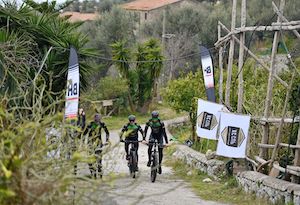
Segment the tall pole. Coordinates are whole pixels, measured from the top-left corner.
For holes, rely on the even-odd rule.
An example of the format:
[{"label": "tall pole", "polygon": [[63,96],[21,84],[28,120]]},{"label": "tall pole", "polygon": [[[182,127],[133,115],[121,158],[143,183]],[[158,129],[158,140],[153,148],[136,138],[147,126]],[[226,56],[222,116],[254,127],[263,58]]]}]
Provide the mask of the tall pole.
[{"label": "tall pole", "polygon": [[163,13],[163,23],[162,27],[163,25],[162,30],[162,46],[164,50],[165,48],[165,36],[164,38],[166,31],[165,31],[166,17],[166,11],[164,8]]},{"label": "tall pole", "polygon": [[[229,54],[227,76],[226,87],[225,100],[225,104],[228,106],[230,106],[230,92],[231,84],[232,68],[233,64],[234,50],[234,46],[235,42],[233,38],[234,37],[231,37],[230,44]],[[231,26],[231,30],[232,32],[235,28],[236,22],[236,9],[237,1],[235,0],[233,0],[232,9],[232,17]]]},{"label": "tall pole", "polygon": [[174,36],[172,36],[171,39],[171,60],[170,64],[171,62],[170,68],[169,81],[171,81],[173,77],[174,63]]},{"label": "tall pole", "polygon": [[[161,74],[157,80],[156,78],[156,83],[155,81],[156,87],[155,96],[157,101],[159,101],[161,97],[160,94],[160,87],[162,87],[162,82],[164,81],[165,71],[166,64],[167,63],[163,62],[163,67],[161,73]],[[163,9],[163,18],[162,33],[162,37],[161,35],[162,39],[161,41],[162,43],[162,52],[164,55],[165,57],[165,36],[166,28],[165,30],[166,18],[166,11],[167,10]]]},{"label": "tall pole", "polygon": [[[274,82],[275,66],[275,60],[277,52],[280,31],[275,31],[273,42],[271,58],[270,69],[268,83],[267,94],[265,103],[264,118],[267,119],[270,115],[270,110],[272,99],[272,94]],[[263,128],[263,131],[262,144],[268,144],[269,140],[269,125],[267,121]],[[260,150],[259,156],[262,158],[266,159],[268,154],[266,148],[261,147]],[[285,4],[285,0],[281,0],[280,3],[280,11],[283,12],[283,9]],[[279,23],[281,22],[281,18],[279,17],[278,16],[277,21]]]},{"label": "tall pole", "polygon": [[[238,85],[238,99],[237,112],[240,113],[242,112],[243,98],[243,77],[243,73],[244,57],[244,49],[243,45],[245,42],[245,32],[242,32],[240,35],[240,41],[241,43],[239,49],[239,54],[238,69],[239,77],[238,75],[238,80],[239,84]],[[241,11],[241,28],[244,28],[246,25],[246,0],[242,0]]]},{"label": "tall pole", "polygon": [[[223,101],[223,51],[224,47],[222,45],[219,49],[219,68],[220,72],[219,77],[219,103],[222,103]],[[221,37],[221,27],[219,23],[218,25],[218,39],[222,38]]]}]

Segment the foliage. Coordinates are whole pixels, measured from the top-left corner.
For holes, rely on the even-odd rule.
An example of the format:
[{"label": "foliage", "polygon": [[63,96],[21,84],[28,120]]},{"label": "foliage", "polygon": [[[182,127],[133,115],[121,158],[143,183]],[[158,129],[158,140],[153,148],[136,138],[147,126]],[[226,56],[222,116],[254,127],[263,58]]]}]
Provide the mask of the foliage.
[{"label": "foliage", "polygon": [[[112,45],[113,53],[113,58],[118,69],[122,77],[127,80],[129,88],[130,88],[129,99],[131,106],[131,110],[134,111],[133,103],[136,103],[137,107],[141,112],[145,113],[148,111],[149,105],[152,99],[155,94],[155,83],[158,78],[161,71],[163,58],[161,54],[161,49],[157,41],[153,39],[151,39],[143,44],[138,44],[136,53],[127,48],[125,42],[118,42]],[[130,62],[130,61],[132,59],[134,60],[133,67]]]},{"label": "foliage", "polygon": [[194,128],[196,124],[197,112],[196,114],[197,102],[198,98],[205,99],[205,89],[203,85],[203,81],[202,72],[197,71],[199,72],[194,73],[196,74],[190,73],[186,76],[170,82],[167,87],[163,92],[163,96],[169,105],[177,111],[185,111],[189,113],[190,120],[192,129],[192,136],[195,141],[195,132]]},{"label": "foliage", "polygon": [[170,82],[165,90],[164,89],[163,95],[164,99],[169,103],[169,105],[177,111],[195,112],[197,104],[197,99],[200,98],[205,98],[205,88],[203,85],[203,81],[202,72],[199,71],[194,74],[190,73],[184,77],[181,77],[177,79]]},{"label": "foliage", "polygon": [[102,79],[101,79],[97,85],[95,85],[97,86],[91,89],[93,90],[89,92],[90,99],[93,100],[104,100],[117,98],[126,96],[128,91],[128,88],[126,80],[120,78],[106,77]]},{"label": "foliage", "polygon": [[121,78],[107,77],[101,79],[98,83],[87,92],[82,95],[81,102],[81,106],[85,108],[91,112],[87,112],[87,114],[94,114],[94,110],[98,110],[97,107],[99,101],[104,100],[115,99],[114,104],[114,108],[126,108],[127,106],[127,101],[126,99],[128,95],[128,86],[127,81]]},{"label": "foliage", "polygon": [[135,41],[134,28],[135,30],[135,21],[130,15],[120,8],[114,6],[110,11],[103,14],[101,16],[98,20],[84,23],[80,28],[81,33],[85,34],[90,41],[86,45],[86,47],[95,48],[101,52],[97,53],[104,58],[96,58],[96,63],[105,65],[105,70],[99,70],[94,73],[101,72],[103,77],[105,75],[108,69],[113,63],[109,60],[112,56],[111,51],[111,44],[121,41],[126,40],[129,44],[133,44]]},{"label": "foliage", "polygon": [[[68,48],[72,45],[77,49],[80,60],[80,65],[81,85],[84,90],[88,84],[86,79],[90,66],[83,60],[89,56],[93,56],[93,52],[89,49],[84,49],[87,39],[75,30],[81,25],[78,23],[69,23],[66,18],[60,18],[58,13],[55,9],[55,2],[37,4],[30,1],[26,1],[19,9],[16,5],[8,5],[0,8],[1,46],[0,56],[1,60],[0,73],[5,73],[6,78],[0,77],[4,84],[1,88],[2,93],[7,91],[14,92],[18,91],[17,94],[27,88],[30,83],[36,78],[37,73],[42,76],[49,83],[45,89],[53,91],[49,95],[54,96],[66,87],[66,83],[65,78],[67,74],[69,53]],[[45,64],[40,63],[44,57],[46,59]],[[47,52],[51,53],[46,56]]]}]

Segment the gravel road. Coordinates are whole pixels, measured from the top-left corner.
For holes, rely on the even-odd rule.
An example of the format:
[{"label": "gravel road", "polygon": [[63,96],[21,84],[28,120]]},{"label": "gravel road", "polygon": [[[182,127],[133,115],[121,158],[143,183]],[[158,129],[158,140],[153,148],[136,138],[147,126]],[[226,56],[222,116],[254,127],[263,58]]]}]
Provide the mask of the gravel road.
[{"label": "gravel road", "polygon": [[[162,174],[157,176],[155,183],[150,182],[150,168],[146,166],[148,158],[147,155],[147,146],[143,144],[140,144],[139,151],[139,171],[135,179],[130,176],[125,157],[124,144],[118,144],[119,138],[118,131],[112,131],[110,135],[110,140],[115,147],[106,154],[103,160],[104,172],[104,176],[114,172],[118,177],[108,185],[99,184],[99,190],[106,190],[104,194],[99,192],[101,191],[93,190],[92,196],[97,202],[96,198],[102,198],[101,202],[90,203],[92,201],[86,202],[90,204],[121,205],[135,204],[142,205],[181,205],[185,204],[190,205],[221,205],[221,203],[203,200],[194,193],[190,187],[189,184],[182,180],[177,178],[170,167],[162,166]],[[84,172],[88,173],[87,165]],[[105,185],[107,189],[103,188]],[[166,124],[171,122],[167,121]],[[184,119],[182,118],[178,120]]]}]

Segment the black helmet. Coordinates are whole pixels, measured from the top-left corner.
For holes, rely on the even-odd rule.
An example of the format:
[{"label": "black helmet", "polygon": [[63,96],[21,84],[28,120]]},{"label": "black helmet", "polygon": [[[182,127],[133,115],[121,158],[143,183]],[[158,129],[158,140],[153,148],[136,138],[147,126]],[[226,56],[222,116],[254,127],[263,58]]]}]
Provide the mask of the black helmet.
[{"label": "black helmet", "polygon": [[136,117],[133,115],[129,115],[128,118],[129,121],[135,121]]},{"label": "black helmet", "polygon": [[101,116],[99,113],[96,113],[94,116],[94,120],[96,121],[100,121],[102,117]]},{"label": "black helmet", "polygon": [[157,118],[159,116],[159,112],[157,111],[152,111],[151,116],[152,114],[152,118]]}]

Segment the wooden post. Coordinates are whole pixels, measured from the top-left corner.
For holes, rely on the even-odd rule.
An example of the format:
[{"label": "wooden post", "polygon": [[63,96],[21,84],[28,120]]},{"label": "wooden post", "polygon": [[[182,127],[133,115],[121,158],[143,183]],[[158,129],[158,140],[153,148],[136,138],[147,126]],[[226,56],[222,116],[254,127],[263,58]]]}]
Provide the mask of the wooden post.
[{"label": "wooden post", "polygon": [[275,146],[272,153],[271,162],[271,168],[272,166],[274,161],[277,154],[277,151],[279,147],[279,144],[281,140],[281,133],[285,117],[286,117],[288,102],[289,102],[292,89],[293,82],[296,74],[296,68],[297,67],[293,68],[293,73],[290,82],[289,87],[287,91],[284,105],[282,117],[278,128],[276,137]]},{"label": "wooden post", "polygon": [[[249,55],[255,59],[255,61],[259,63],[263,68],[269,72],[270,70],[270,68],[252,52],[244,45],[243,46],[245,50],[246,51],[247,51]],[[277,79],[283,86],[287,88],[288,86],[289,85],[278,76],[279,75],[274,74],[275,79]],[[225,31],[229,33],[230,32],[228,28],[223,24],[220,22],[219,21],[219,25],[221,25],[221,26]],[[241,43],[237,37],[233,36],[234,40],[239,44],[241,44]]]},{"label": "wooden post", "polygon": [[[240,113],[242,112],[243,98],[243,82],[244,84],[243,77],[243,71],[242,71],[244,63],[244,49],[243,45],[245,42],[245,32],[242,32],[240,35],[240,41],[241,43],[239,49],[239,53],[238,72],[239,72],[238,79],[238,83],[239,81],[238,88],[238,99],[237,112]],[[246,0],[242,0],[241,11],[241,28],[244,28],[246,24]]]},{"label": "wooden post", "polygon": [[[296,149],[295,152],[294,166],[300,166],[300,149]],[[299,126],[297,138],[297,143],[295,144],[300,146],[300,124]],[[293,176],[292,178],[292,182],[294,183],[298,183],[299,179],[299,177]]]},{"label": "wooden post", "polygon": [[[219,103],[222,103],[223,101],[223,49],[226,47],[221,46],[219,49],[219,68],[220,72],[219,77]],[[218,25],[218,39],[222,38],[221,37],[221,27],[219,23]]]},{"label": "wooden post", "polygon": [[[232,70],[234,54],[234,44],[235,42],[233,38],[231,38],[230,43],[229,55],[227,71],[226,91],[225,96],[225,104],[228,106],[230,106],[230,96],[231,80]],[[231,30],[232,32],[235,28],[236,22],[236,7],[237,1],[235,0],[233,0],[232,9],[232,17],[231,26]]]},{"label": "wooden post", "polygon": [[[267,119],[270,115],[270,110],[272,99],[273,83],[274,85],[273,79],[274,81],[275,67],[275,60],[277,52],[279,38],[280,32],[278,31],[276,31],[274,35],[272,50],[271,59],[270,71],[269,76],[268,83],[267,94],[265,104],[264,117]],[[269,127],[268,123],[266,123],[263,128],[263,135],[261,143],[264,144],[268,144],[269,140]],[[259,156],[262,158],[266,159],[267,157],[267,149],[261,147],[260,150]],[[285,0],[281,0],[280,3],[280,11],[284,11],[283,10],[285,4]],[[277,18],[277,22],[279,22],[281,21],[279,17]]]},{"label": "wooden post", "polygon": [[[282,21],[289,22],[282,14],[277,7],[273,1],[272,3],[274,10],[277,14],[279,18],[281,18]],[[297,30],[293,30],[294,35],[295,34],[298,39],[300,39],[300,35],[298,31]]]}]

